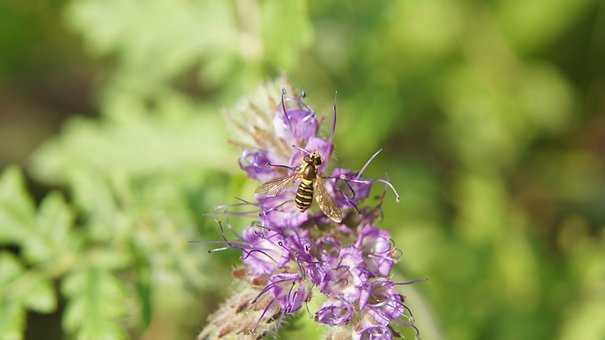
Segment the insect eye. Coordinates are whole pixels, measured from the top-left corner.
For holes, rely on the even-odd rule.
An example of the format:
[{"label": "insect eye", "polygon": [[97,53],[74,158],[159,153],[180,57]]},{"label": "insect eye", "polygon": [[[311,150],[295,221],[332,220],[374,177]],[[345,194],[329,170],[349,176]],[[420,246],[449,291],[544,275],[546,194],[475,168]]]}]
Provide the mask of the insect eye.
[{"label": "insect eye", "polygon": [[317,165],[321,165],[322,162],[320,158],[319,157],[315,159],[315,164]]}]

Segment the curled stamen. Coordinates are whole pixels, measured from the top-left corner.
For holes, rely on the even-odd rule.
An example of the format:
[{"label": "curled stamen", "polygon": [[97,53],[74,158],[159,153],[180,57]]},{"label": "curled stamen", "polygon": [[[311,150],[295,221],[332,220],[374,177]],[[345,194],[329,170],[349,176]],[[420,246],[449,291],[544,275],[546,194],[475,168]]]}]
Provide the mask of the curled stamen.
[{"label": "curled stamen", "polygon": [[233,204],[223,204],[219,205],[214,208],[215,211],[224,211],[231,207],[236,207],[249,205],[246,203],[235,203]]},{"label": "curled stamen", "polygon": [[266,256],[270,259],[276,264],[278,264],[278,262],[270,255],[264,251],[259,249],[252,249],[247,252],[246,253],[245,249],[241,249],[247,254],[242,258],[244,260],[248,258],[251,255],[256,252],[260,253]]},{"label": "curled stamen", "polygon": [[279,211],[278,209],[289,203],[291,203],[295,201],[293,200],[288,200],[286,201],[285,201],[272,208],[270,208],[264,211],[262,211],[262,214],[265,215],[273,211]]},{"label": "curled stamen", "polygon": [[[245,252],[246,251],[246,247],[249,247],[249,245],[241,244],[235,244],[231,242],[227,242],[227,246],[211,249],[207,252],[211,254],[214,253],[231,249],[236,249],[241,250]],[[222,243],[226,243],[223,241],[208,241],[206,242],[213,243],[218,242]]]},{"label": "curled stamen", "polygon": [[374,241],[370,245],[376,244],[378,240],[382,240],[387,242],[389,245],[387,249],[383,251],[379,251],[370,253],[368,251],[368,256],[373,255],[371,256],[382,257],[387,256],[388,258],[389,254],[388,253],[394,249],[394,243],[392,239],[388,237],[381,236],[377,236]]},{"label": "curled stamen", "polygon": [[[220,243],[224,244],[225,242],[226,241],[216,240],[206,240],[202,241],[189,241],[189,243]],[[242,248],[249,247],[249,245],[244,243],[240,241],[229,241],[230,244],[235,246],[236,245],[242,247]],[[236,249],[241,249],[239,248],[238,248]]]},{"label": "curled stamen", "polygon": [[290,312],[292,306],[290,297],[293,290],[297,282],[293,281],[287,295],[287,300],[289,305],[286,307],[285,312],[288,313]]},{"label": "curled stamen", "polygon": [[270,290],[271,289],[276,285],[283,282],[289,281],[293,280],[290,278],[286,278],[288,279],[284,279],[273,282],[269,284],[264,288],[261,291],[252,301],[252,303],[256,303],[260,297]]},{"label": "curled stamen", "polygon": [[229,208],[239,207],[246,206],[251,206],[258,207],[258,204],[236,197],[235,199],[241,202],[237,203],[227,204],[222,204],[215,207],[213,212],[209,213],[204,214],[208,215],[219,212],[227,212]]},{"label": "curled stamen", "polygon": [[226,244],[230,246],[233,246],[231,242],[227,239],[224,233],[224,229],[223,226],[222,221],[218,220],[216,220],[216,224],[217,222],[221,232],[221,237]]},{"label": "curled stamen", "polygon": [[259,221],[253,221],[250,226],[251,227],[259,228],[264,230],[267,231],[271,230],[271,229],[265,226]]},{"label": "curled stamen", "polygon": [[286,120],[288,127],[291,132],[293,131],[291,122],[287,112],[287,109],[285,103],[285,96],[287,92],[285,88],[282,88],[281,99],[281,103],[282,109],[284,113],[284,116]]},{"label": "curled stamen", "polygon": [[417,283],[422,282],[428,281],[428,278],[422,278],[420,279],[416,279],[407,281],[399,282],[395,282],[392,284],[396,286],[403,285],[409,285]]},{"label": "curled stamen", "polygon": [[378,150],[366,161],[366,162],[359,171],[358,171],[356,176],[355,179],[359,179],[365,171],[371,162],[381,153],[383,149],[382,148]]},{"label": "curled stamen", "polygon": [[401,306],[405,309],[404,310],[408,312],[409,316],[412,319],[410,320],[415,320],[414,316],[411,310],[406,304],[402,303],[401,302]]},{"label": "curled stamen", "polygon": [[260,205],[258,203],[249,201],[245,199],[239,197],[235,197],[236,200],[240,201],[242,205],[249,205],[257,207]]},{"label": "curled stamen", "polygon": [[276,300],[277,299],[272,299],[270,303],[266,306],[261,315],[257,321],[255,326],[253,330],[252,329],[252,333],[255,333],[257,328],[260,323],[260,322],[264,317],[269,309],[273,304]]},{"label": "curled stamen", "polygon": [[311,314],[308,304],[308,300],[307,302],[308,299],[306,299],[305,302],[305,307],[308,314],[309,319],[310,318],[313,318],[312,312]]},{"label": "curled stamen", "polygon": [[213,249],[208,250],[209,255],[210,254],[223,251],[231,249],[234,249],[231,247],[226,246],[226,247],[215,248]]},{"label": "curled stamen", "polygon": [[215,212],[204,214],[203,215],[203,216],[212,217],[221,217],[225,216],[238,217],[253,217],[257,216],[258,212],[259,211],[230,211],[224,210],[226,211]]},{"label": "curled stamen", "polygon": [[[337,116],[336,104],[334,102],[333,107],[333,120],[331,130],[329,137],[329,141],[332,142],[334,137],[336,128]],[[336,93],[335,96],[336,97]],[[336,100],[336,98],[334,99]]]},{"label": "curled stamen", "polygon": [[398,261],[401,257],[403,255],[403,251],[401,249],[397,248],[393,248],[392,253],[390,255],[391,259],[392,258],[396,261]]},{"label": "curled stamen", "polygon": [[303,267],[298,258],[297,256],[295,259],[295,261],[297,264],[298,269],[303,279],[306,279],[306,273]]},{"label": "curled stamen", "polygon": [[390,188],[393,192],[395,196],[396,201],[398,204],[400,200],[400,196],[399,194],[392,184],[388,181],[384,179],[378,179],[374,181],[381,183]]},{"label": "curled stamen", "polygon": [[301,106],[305,108],[307,110],[311,112],[313,112],[312,108],[308,105],[305,103],[304,98],[306,98],[306,93],[303,89],[298,97],[296,97],[296,98],[298,102],[299,106]]},{"label": "curled stamen", "polygon": [[367,254],[367,257],[373,259],[391,259],[388,256],[384,255],[369,253],[371,254]]},{"label": "curled stamen", "polygon": [[258,210],[249,211],[243,210],[245,211],[228,210],[231,208],[235,208],[239,207],[248,206],[258,207],[259,205],[255,203],[236,197],[235,199],[241,202],[238,203],[228,204],[223,204],[215,207],[214,211],[203,214],[203,216],[214,217],[226,216],[245,217],[250,217],[258,214]]},{"label": "curled stamen", "polygon": [[309,114],[302,119],[302,122],[307,122],[312,119],[315,118],[315,114],[314,112],[310,112]]}]

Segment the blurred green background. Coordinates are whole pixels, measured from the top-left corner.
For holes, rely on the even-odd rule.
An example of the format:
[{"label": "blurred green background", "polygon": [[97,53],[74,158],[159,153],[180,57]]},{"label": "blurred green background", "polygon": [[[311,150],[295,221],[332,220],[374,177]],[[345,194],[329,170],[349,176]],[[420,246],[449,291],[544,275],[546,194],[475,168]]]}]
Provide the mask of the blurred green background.
[{"label": "blurred green background", "polygon": [[[337,165],[357,169],[372,152],[381,147],[385,151],[369,170],[371,176],[388,175],[402,193],[401,203],[387,202],[384,223],[405,255],[396,271],[404,277],[428,277],[430,281],[401,290],[408,296],[424,339],[540,339],[605,340],[605,4],[597,0],[403,0],[399,1],[165,0],[4,0],[0,2],[0,240],[0,339],[31,339],[192,339],[203,326],[205,319],[231,291],[229,270],[238,263],[238,254],[207,255],[207,248],[187,241],[219,238],[215,224],[205,213],[236,196],[250,197],[254,186],[237,168],[238,151],[225,143],[229,135],[221,113],[260,84],[286,72],[294,85],[307,91],[309,103],[319,112],[329,114],[336,90],[339,118],[336,142]],[[305,316],[292,323],[279,337],[318,338],[323,331]],[[245,224],[233,221],[236,231]]]}]

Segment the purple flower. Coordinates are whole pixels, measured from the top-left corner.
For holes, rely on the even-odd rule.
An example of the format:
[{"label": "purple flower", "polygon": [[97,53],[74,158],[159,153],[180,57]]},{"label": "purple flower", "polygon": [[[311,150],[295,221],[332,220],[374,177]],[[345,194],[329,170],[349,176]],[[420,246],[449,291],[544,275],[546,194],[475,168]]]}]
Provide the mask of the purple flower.
[{"label": "purple flower", "polygon": [[284,239],[282,235],[274,231],[263,232],[254,226],[245,230],[243,238],[247,246],[243,249],[242,260],[245,265],[251,270],[251,272],[257,275],[271,274],[279,268],[286,264],[289,260],[289,252],[282,246]]},{"label": "purple flower", "polygon": [[255,150],[249,149],[244,151],[239,160],[240,168],[245,171],[249,178],[265,182],[284,174],[278,173],[279,168],[271,167],[270,164],[279,163],[279,159],[270,159],[271,154],[266,150]]},{"label": "purple flower", "polygon": [[284,110],[280,107],[279,112],[274,118],[273,125],[277,136],[283,139],[291,145],[304,145],[308,139],[316,135],[318,128],[318,122],[315,113],[306,109],[287,109],[286,114],[284,114]]},{"label": "purple flower", "polygon": [[337,237],[330,235],[326,235],[316,239],[312,251],[315,257],[324,262],[331,262],[338,257],[341,248],[341,244]]},{"label": "purple flower", "polygon": [[394,263],[396,262],[397,250],[393,245],[391,241],[389,232],[370,225],[366,225],[361,229],[356,245],[356,247],[361,250],[368,270],[372,275],[385,277],[388,276]]},{"label": "purple flower", "polygon": [[[237,206],[245,205],[254,207],[254,211],[234,212],[238,216],[258,212],[258,224],[246,229],[240,242],[223,241],[230,247],[242,249],[243,277],[256,289],[264,286],[253,300],[253,304],[261,298],[269,300],[257,322],[261,322],[267,313],[287,315],[297,312],[311,297],[312,288],[317,287],[327,300],[315,314],[316,322],[331,326],[348,327],[354,339],[392,339],[395,334],[390,327],[392,322],[403,317],[408,310],[403,297],[396,289],[402,283],[391,282],[389,275],[400,254],[393,244],[389,232],[374,225],[377,218],[382,215],[382,197],[375,207],[361,206],[370,193],[373,184],[378,182],[394,192],[397,200],[399,196],[392,184],[385,179],[368,179],[360,177],[378,154],[380,149],[357,171],[344,168],[335,168],[324,182],[328,193],[343,212],[344,222],[327,216],[315,209],[301,212],[294,203],[298,181],[291,181],[281,190],[260,190],[266,193],[279,192],[274,195],[257,194],[255,202],[241,201]],[[232,120],[245,139],[232,141],[244,149],[238,163],[248,177],[261,182],[265,182],[291,175],[298,171],[307,153],[319,152],[322,161],[318,168],[319,175],[326,177],[334,148],[333,139],[336,117],[335,109],[330,136],[324,137],[319,135],[321,121],[301,97],[286,97],[284,92],[269,91],[266,87],[263,92],[267,97],[247,105]],[[289,92],[294,93],[286,83]]]},{"label": "purple flower", "polygon": [[360,299],[361,290],[367,278],[364,268],[363,258],[361,252],[357,249],[353,247],[341,248],[339,257],[335,259],[330,269],[326,271],[326,274],[320,288],[323,293],[329,296],[336,297],[352,303],[356,302]]},{"label": "purple flower", "polygon": [[386,326],[393,320],[397,319],[403,316],[406,308],[404,304],[403,297],[396,290],[395,285],[392,281],[385,279],[380,279],[367,282],[361,292],[359,305],[361,310],[373,316],[374,320],[379,324]]},{"label": "purple flower", "polygon": [[354,314],[353,306],[349,303],[343,301],[337,300],[328,300],[322,307],[315,315],[315,319],[319,322],[332,326],[336,326],[348,324],[351,320]]},{"label": "purple flower", "polygon": [[[239,160],[240,167],[250,178],[264,182],[287,174],[282,166],[288,164],[296,150],[292,146],[301,147],[314,146],[311,142],[308,146],[309,141],[316,137],[319,124],[315,114],[307,105],[303,103],[301,98],[289,98],[282,96],[278,106],[272,114],[265,114],[259,111],[257,117],[248,117],[246,121],[240,121],[235,124],[244,134],[245,140],[233,142],[244,147],[243,153]],[[270,115],[274,116],[271,121],[267,121]],[[291,164],[296,167],[299,164]],[[293,108],[288,107],[293,104]]]},{"label": "purple flower", "polygon": [[273,196],[259,196],[257,199],[260,205],[260,217],[262,224],[268,227],[278,229],[299,227],[309,219],[309,211],[301,212],[296,208],[294,202],[295,192],[292,188],[279,195]]},{"label": "purple flower", "polygon": [[284,273],[282,274],[277,274],[273,275],[268,286],[276,300],[283,309],[284,313],[289,314],[293,313],[299,310],[304,302],[308,301],[311,292],[304,286],[304,282],[301,275],[292,273]]},{"label": "purple flower", "polygon": [[391,340],[393,335],[391,330],[385,326],[369,326],[362,329],[358,332],[353,332],[353,340]]}]

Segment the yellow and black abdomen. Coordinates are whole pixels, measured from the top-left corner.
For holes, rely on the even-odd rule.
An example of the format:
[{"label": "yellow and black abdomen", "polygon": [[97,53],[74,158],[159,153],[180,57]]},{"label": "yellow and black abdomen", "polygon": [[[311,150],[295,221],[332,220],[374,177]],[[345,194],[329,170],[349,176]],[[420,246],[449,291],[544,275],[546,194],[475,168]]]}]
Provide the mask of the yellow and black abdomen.
[{"label": "yellow and black abdomen", "polygon": [[313,197],[313,189],[314,181],[312,180],[302,179],[299,185],[296,193],[295,202],[298,209],[302,212],[306,211],[310,207],[312,203]]}]

